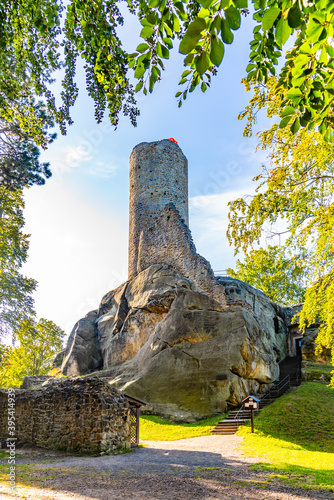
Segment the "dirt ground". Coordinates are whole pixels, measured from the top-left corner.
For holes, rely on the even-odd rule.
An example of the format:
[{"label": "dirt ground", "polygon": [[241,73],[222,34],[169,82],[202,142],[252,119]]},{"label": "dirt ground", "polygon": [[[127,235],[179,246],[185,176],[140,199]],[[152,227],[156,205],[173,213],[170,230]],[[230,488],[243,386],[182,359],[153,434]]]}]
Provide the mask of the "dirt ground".
[{"label": "dirt ground", "polygon": [[0,483],[0,499],[24,498],[31,500],[114,500],[118,499],[173,500],[203,499],[212,500],[220,499],[229,500],[285,500],[334,499],[334,494],[329,492],[304,490],[286,485],[276,478],[270,472],[249,470],[249,464],[261,461],[261,457],[251,458],[244,456],[239,448],[242,438],[235,436],[205,436],[196,438],[165,442],[141,442],[142,446],[131,453],[93,457],[80,457],[75,455],[38,449],[30,449],[16,450],[24,456],[16,459],[16,471],[18,475],[17,488],[15,492],[10,492],[6,483]]}]

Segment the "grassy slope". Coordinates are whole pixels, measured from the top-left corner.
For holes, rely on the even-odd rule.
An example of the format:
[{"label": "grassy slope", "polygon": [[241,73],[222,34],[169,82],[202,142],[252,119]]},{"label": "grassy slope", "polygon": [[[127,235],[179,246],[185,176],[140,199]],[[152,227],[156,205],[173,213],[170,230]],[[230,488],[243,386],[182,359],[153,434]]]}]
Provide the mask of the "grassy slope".
[{"label": "grassy slope", "polygon": [[200,436],[209,435],[218,422],[223,419],[226,415],[218,416],[188,424],[176,424],[166,419],[157,416],[145,415],[140,416],[140,439],[144,440],[161,441],[163,440],[168,441]]},{"label": "grassy slope", "polygon": [[280,398],[263,410],[259,416],[255,418],[255,433],[251,434],[249,427],[242,427],[238,433],[244,436],[244,445],[243,450],[248,454],[265,458],[271,464],[262,464],[257,466],[276,472],[286,481],[295,483],[304,487],[318,487],[334,491],[334,389],[319,383],[307,382],[294,391]]},{"label": "grassy slope", "polygon": [[312,380],[326,383],[330,383],[331,378],[334,374],[333,366],[330,364],[324,364],[317,362],[308,361],[304,361],[303,366],[304,376],[306,380],[312,381]]}]

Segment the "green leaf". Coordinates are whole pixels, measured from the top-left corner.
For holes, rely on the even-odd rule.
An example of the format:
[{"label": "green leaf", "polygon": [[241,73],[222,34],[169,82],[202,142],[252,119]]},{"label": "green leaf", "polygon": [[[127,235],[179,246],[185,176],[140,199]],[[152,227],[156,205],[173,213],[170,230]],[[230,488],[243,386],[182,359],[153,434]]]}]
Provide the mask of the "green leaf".
[{"label": "green leaf", "polygon": [[300,127],[300,122],[299,117],[297,117],[292,124],[290,128],[291,132],[294,134],[296,134],[298,131]]},{"label": "green leaf", "polygon": [[279,8],[272,7],[265,11],[265,12],[262,19],[262,29],[265,31],[271,29],[274,23],[281,11],[281,9]]},{"label": "green leaf", "polygon": [[156,46],[156,51],[159,57],[163,57],[162,54],[162,45],[158,42]]},{"label": "green leaf", "polygon": [[142,64],[140,64],[136,67],[134,75],[135,77],[135,78],[139,79],[142,78],[142,77],[145,72],[145,66]]},{"label": "green leaf", "polygon": [[173,38],[174,35],[172,30],[164,21],[163,26],[164,30],[165,30],[168,37]]},{"label": "green leaf", "polygon": [[[319,9],[313,13],[311,17],[311,21],[317,22],[320,24],[325,24],[326,20],[326,10],[323,10]],[[325,7],[325,8],[329,6],[327,5],[323,6]],[[329,1],[327,0],[326,4]],[[332,3],[331,1],[330,3]],[[319,2],[318,3],[319,5]]]},{"label": "green leaf", "polygon": [[162,57],[165,59],[169,59],[169,51],[165,46],[161,45],[162,53]]},{"label": "green leaf", "polygon": [[136,50],[141,53],[145,52],[149,47],[149,45],[145,43],[142,43],[137,46]]},{"label": "green leaf", "polygon": [[331,128],[327,128],[326,132],[324,136],[324,140],[327,142],[333,142],[334,136],[333,129]]},{"label": "green leaf", "polygon": [[198,2],[200,5],[206,9],[207,9],[217,0],[198,0]]},{"label": "green leaf", "polygon": [[149,7],[150,7],[154,8],[159,6],[160,1],[158,0],[149,0]]},{"label": "green leaf", "polygon": [[169,49],[172,49],[173,47],[173,43],[171,39],[166,37],[164,39],[163,37],[163,42],[166,44]]},{"label": "green leaf", "polygon": [[221,19],[219,15],[217,15],[214,19],[210,27],[210,33],[218,35],[217,34],[220,32],[221,28]]},{"label": "green leaf", "polygon": [[153,13],[149,13],[146,17],[146,21],[147,20],[149,24],[154,25],[156,22],[156,17]]},{"label": "green leaf", "polygon": [[199,39],[202,31],[206,29],[206,21],[202,18],[196,18],[189,26],[185,34],[187,37]]},{"label": "green leaf", "polygon": [[175,97],[178,97],[183,93],[179,91],[179,93],[178,91],[175,95]]},{"label": "green leaf", "polygon": [[318,60],[319,60],[319,63],[323,63],[325,65],[329,64],[328,63],[328,59],[327,52],[324,46],[321,51],[321,52],[320,56]]},{"label": "green leaf", "polygon": [[184,36],[180,43],[179,49],[179,53],[183,54],[187,54],[193,50],[195,48],[198,43],[198,40],[200,39],[192,38],[189,37],[185,35]]},{"label": "green leaf", "polygon": [[291,29],[289,26],[288,21],[282,18],[281,18],[278,23],[276,27],[276,33],[275,31],[276,36],[276,40],[279,46],[283,46],[285,44],[289,37],[291,33]]},{"label": "green leaf", "polygon": [[326,50],[328,54],[331,58],[334,58],[334,48],[332,46],[328,45],[326,45]]},{"label": "green leaf", "polygon": [[187,76],[191,73],[191,70],[186,70],[182,73],[181,78],[183,78]]},{"label": "green leaf", "polygon": [[218,67],[220,65],[224,55],[224,45],[222,41],[218,38],[217,37],[213,37],[211,41],[211,45],[210,58],[213,64]]},{"label": "green leaf", "polygon": [[238,8],[247,8],[248,6],[248,0],[233,0],[234,5]]},{"label": "green leaf", "polygon": [[149,92],[151,93],[153,91],[154,85],[156,82],[158,78],[159,74],[156,67],[153,67],[152,70],[152,72],[150,76],[149,83]]},{"label": "green leaf", "polygon": [[305,126],[311,121],[312,117],[311,113],[307,110],[306,110],[304,114],[300,117],[300,122],[302,126]]},{"label": "green leaf", "polygon": [[287,126],[289,122],[292,118],[292,115],[288,116],[287,116],[282,119],[279,125],[279,128],[283,128]]},{"label": "green leaf", "polygon": [[225,12],[225,16],[231,29],[235,30],[239,28],[240,27],[241,19],[240,11],[234,7],[230,7],[223,12]]},{"label": "green leaf", "polygon": [[228,44],[231,44],[233,41],[234,36],[231,30],[227,21],[223,19],[221,21],[221,35],[224,42]]},{"label": "green leaf", "polygon": [[256,68],[256,65],[251,63],[247,65],[246,70],[247,73],[251,71],[252,69]]},{"label": "green leaf", "polygon": [[166,0],[160,0],[158,3],[157,7],[159,8],[159,11],[163,14],[165,10],[166,6]]},{"label": "green leaf", "polygon": [[204,82],[202,82],[201,87],[202,92],[205,92],[207,89],[207,84]]},{"label": "green leaf", "polygon": [[[191,82],[190,89],[189,87],[189,92],[193,92],[199,83],[200,81],[200,75],[198,74],[195,76],[194,76]],[[185,100],[185,97],[184,98]]]},{"label": "green leaf", "polygon": [[315,43],[318,41],[323,31],[323,26],[317,22],[312,19],[309,23],[309,24],[306,31],[307,39],[307,40],[310,44]]},{"label": "green leaf", "polygon": [[197,59],[196,62],[196,68],[199,73],[202,74],[210,67],[210,59],[209,54],[205,51],[203,51]]},{"label": "green leaf", "polygon": [[184,65],[186,66],[190,65],[194,58],[194,55],[196,54],[189,54],[185,57],[184,61]]},{"label": "green leaf", "polygon": [[288,23],[290,27],[294,29],[300,26],[302,18],[302,14],[297,3],[293,7],[289,9],[288,18]]},{"label": "green leaf", "polygon": [[179,16],[182,20],[187,20],[188,17],[186,11],[185,13],[184,7],[182,3],[183,2],[176,2],[174,5],[178,12]]},{"label": "green leaf", "polygon": [[135,88],[135,92],[139,92],[143,86],[143,81],[139,81],[141,82],[138,82]]},{"label": "green leaf", "polygon": [[293,115],[295,112],[295,108],[291,106],[286,106],[288,107],[285,107],[283,111],[282,111],[280,115],[282,118],[289,115]]},{"label": "green leaf", "polygon": [[140,37],[146,39],[147,39],[152,35],[154,31],[154,27],[145,27],[141,30]]},{"label": "green leaf", "polygon": [[173,28],[175,32],[175,33],[179,33],[180,31],[180,25],[179,18],[175,15],[173,15]]},{"label": "green leaf", "polygon": [[291,88],[287,93],[287,97],[290,98],[298,97],[303,95],[303,94],[299,88]]}]

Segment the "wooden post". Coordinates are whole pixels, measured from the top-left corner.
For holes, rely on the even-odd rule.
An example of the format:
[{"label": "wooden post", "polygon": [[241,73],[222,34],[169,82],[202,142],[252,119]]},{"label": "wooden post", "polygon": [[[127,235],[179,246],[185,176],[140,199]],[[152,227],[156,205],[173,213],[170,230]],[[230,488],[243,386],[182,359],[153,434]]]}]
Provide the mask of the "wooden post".
[{"label": "wooden post", "polygon": [[251,432],[254,433],[254,426],[253,413],[253,409],[251,409]]}]

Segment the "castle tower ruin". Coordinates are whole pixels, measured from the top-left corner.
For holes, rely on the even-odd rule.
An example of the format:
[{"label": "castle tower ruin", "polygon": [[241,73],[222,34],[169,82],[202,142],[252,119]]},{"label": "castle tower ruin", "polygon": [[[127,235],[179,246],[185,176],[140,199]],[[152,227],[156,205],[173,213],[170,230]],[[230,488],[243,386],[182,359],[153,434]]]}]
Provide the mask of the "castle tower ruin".
[{"label": "castle tower ruin", "polygon": [[188,162],[181,149],[177,144],[169,140],[163,140],[150,143],[141,143],[134,148],[130,157],[129,252],[129,281],[151,265],[160,264],[167,265],[173,268],[183,276],[191,280],[197,291],[204,293],[219,301],[221,305],[226,306],[226,299],[224,289],[216,280],[209,262],[198,254],[194,245],[188,225]]},{"label": "castle tower ruin", "polygon": [[[149,234],[160,221],[165,207],[169,203],[173,204],[188,227],[188,162],[181,149],[177,144],[169,140],[163,140],[150,143],[141,143],[134,148],[130,157],[130,172],[129,235],[129,280],[139,273],[138,264],[139,252],[143,253],[142,240],[144,232]],[[155,239],[146,242],[151,247],[146,250],[155,252]]]}]

